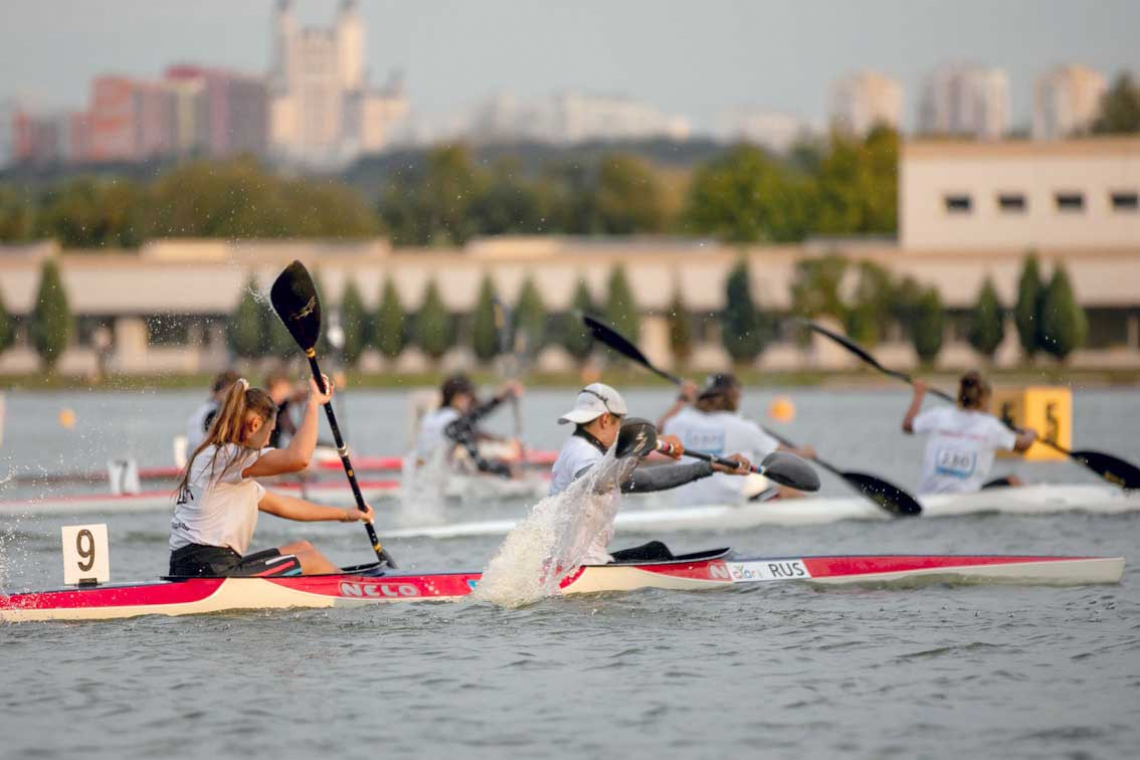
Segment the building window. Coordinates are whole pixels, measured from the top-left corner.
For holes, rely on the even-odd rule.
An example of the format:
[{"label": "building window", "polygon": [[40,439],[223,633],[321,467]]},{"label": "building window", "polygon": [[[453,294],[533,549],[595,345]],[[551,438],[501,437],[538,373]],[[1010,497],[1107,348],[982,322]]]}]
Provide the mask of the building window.
[{"label": "building window", "polygon": [[971,212],[971,199],[969,195],[945,195],[944,201],[946,212],[952,214],[965,214]]},{"label": "building window", "polygon": [[1121,212],[1135,212],[1140,209],[1140,193],[1123,191],[1111,193],[1111,201],[1113,210]]},{"label": "building window", "polygon": [[1084,209],[1084,197],[1082,193],[1076,192],[1058,192],[1055,197],[1058,211],[1065,212],[1082,212]]},{"label": "building window", "polygon": [[1009,213],[1022,213],[1026,211],[1027,203],[1025,195],[1018,193],[1003,193],[998,195],[998,204],[1001,211]]}]

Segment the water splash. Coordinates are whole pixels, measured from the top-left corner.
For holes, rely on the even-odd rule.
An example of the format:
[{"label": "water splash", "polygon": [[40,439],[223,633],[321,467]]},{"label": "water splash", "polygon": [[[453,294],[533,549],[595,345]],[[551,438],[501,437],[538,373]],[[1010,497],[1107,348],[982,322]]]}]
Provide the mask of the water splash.
[{"label": "water splash", "polygon": [[598,535],[612,530],[613,520],[620,505],[620,493],[617,487],[637,464],[636,458],[616,459],[611,453],[561,494],[548,497],[536,504],[529,515],[509,533],[486,568],[472,598],[506,607],[519,607],[559,593],[562,581],[580,567],[591,544]]}]

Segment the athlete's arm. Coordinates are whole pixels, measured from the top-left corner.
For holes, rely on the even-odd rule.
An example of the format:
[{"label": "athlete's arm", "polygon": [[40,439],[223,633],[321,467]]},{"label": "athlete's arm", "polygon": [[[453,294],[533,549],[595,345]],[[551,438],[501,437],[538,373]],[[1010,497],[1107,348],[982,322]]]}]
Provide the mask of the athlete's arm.
[{"label": "athlete's arm", "polygon": [[332,396],[333,388],[331,381],[325,376],[324,381],[327,392],[322,393],[314,380],[310,378],[309,399],[305,409],[304,416],[288,446],[282,449],[271,449],[242,471],[242,478],[260,477],[297,472],[305,469],[309,464],[316,445],[319,426],[319,408],[329,402]]},{"label": "athlete's arm", "polygon": [[259,510],[282,518],[297,521],[328,521],[351,522],[360,521],[373,522],[374,513],[371,507],[366,504],[366,510],[362,511],[354,507],[344,508],[320,505],[293,497],[267,491],[258,504]]},{"label": "athlete's arm", "polygon": [[1026,429],[1017,431],[1018,433],[1014,447],[1014,451],[1019,452],[1024,452],[1028,450],[1037,439],[1038,435],[1034,429]]},{"label": "athlete's arm", "polygon": [[913,393],[911,403],[902,421],[902,431],[910,435],[914,433],[913,423],[921,408],[923,400],[927,390],[927,386],[921,381],[913,381]]},{"label": "athlete's arm", "polygon": [[657,421],[656,426],[659,431],[664,431],[667,421],[679,413],[686,406],[694,403],[696,399],[697,388],[696,384],[690,381],[684,381],[681,386],[681,390],[673,405],[662,414]]}]

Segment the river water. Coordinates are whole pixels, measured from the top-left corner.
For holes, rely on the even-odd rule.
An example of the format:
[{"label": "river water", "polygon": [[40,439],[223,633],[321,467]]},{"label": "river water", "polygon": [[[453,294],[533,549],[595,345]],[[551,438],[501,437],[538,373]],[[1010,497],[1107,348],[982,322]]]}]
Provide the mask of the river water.
[{"label": "river water", "polygon": [[[914,590],[816,590],[792,585],[708,593],[648,592],[550,600],[515,610],[474,603],[402,605],[351,610],[289,611],[77,624],[0,625],[0,758],[298,757],[613,757],[709,757],[732,753],[766,757],[1135,757],[1140,741],[1140,514],[983,516],[662,535],[675,551],[730,545],[745,553],[1008,552],[1124,555],[1129,563],[1120,586],[1079,588],[931,587]],[[170,440],[198,401],[197,394],[10,394],[0,466],[8,473],[100,468],[109,458],[131,454],[143,465],[169,463]],[[914,486],[920,444],[896,433],[907,395],[896,391],[795,391],[798,418],[779,430],[814,445],[832,461]],[[168,515],[145,513],[82,517],[0,514],[0,573],[8,591],[60,584],[59,526],[78,522],[108,523],[113,579],[154,577],[165,567]],[[1075,394],[1077,443],[1140,461],[1140,392],[1087,391]],[[342,414],[353,445],[368,454],[399,454],[403,444],[404,394],[347,393]],[[386,544],[405,569],[481,568],[500,542],[494,537],[448,540],[406,539]],[[367,562],[370,551],[359,526],[289,524],[265,516],[258,527],[258,547],[307,536],[340,563]],[[535,448],[555,447],[567,431],[553,422],[573,393],[532,392],[523,403],[524,432]],[[998,464],[998,470],[1050,482],[1092,482],[1072,464]],[[633,412],[655,417],[672,395],[658,390],[628,393]],[[527,504],[472,504],[457,509],[457,520],[525,510]],[[749,397],[745,411],[760,417],[775,390]],[[68,431],[56,422],[60,408],[73,409],[77,424]],[[843,493],[842,484],[825,476],[824,492]],[[618,535],[616,547],[646,540]]]}]

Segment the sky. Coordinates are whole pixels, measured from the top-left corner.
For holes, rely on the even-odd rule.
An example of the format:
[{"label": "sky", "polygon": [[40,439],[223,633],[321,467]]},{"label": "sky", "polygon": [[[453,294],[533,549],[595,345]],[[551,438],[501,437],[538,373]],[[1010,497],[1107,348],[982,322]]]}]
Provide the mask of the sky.
[{"label": "sky", "polygon": [[[368,62],[374,83],[380,83],[391,69],[402,70],[413,110],[430,114],[457,110],[498,92],[533,98],[568,89],[629,95],[690,119],[699,129],[713,126],[718,113],[734,107],[759,107],[823,123],[833,82],[849,72],[871,68],[901,79],[905,87],[905,124],[913,124],[923,76],[941,62],[973,61],[1002,68],[1009,73],[1015,126],[1029,123],[1034,78],[1055,65],[1079,61],[1110,75],[1123,69],[1140,70],[1140,0],[951,0],[800,0],[736,2],[729,0],[580,0],[556,3],[545,0],[361,0],[358,4],[366,25]],[[274,0],[1,0],[0,5],[0,98],[30,97],[49,107],[79,108],[86,102],[89,79],[102,72],[155,77],[170,62],[188,61],[264,73],[269,63]],[[331,25],[338,0],[294,0],[295,12],[305,25]]]}]

